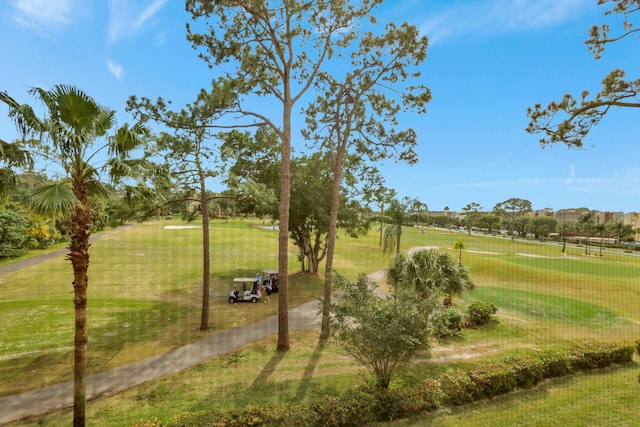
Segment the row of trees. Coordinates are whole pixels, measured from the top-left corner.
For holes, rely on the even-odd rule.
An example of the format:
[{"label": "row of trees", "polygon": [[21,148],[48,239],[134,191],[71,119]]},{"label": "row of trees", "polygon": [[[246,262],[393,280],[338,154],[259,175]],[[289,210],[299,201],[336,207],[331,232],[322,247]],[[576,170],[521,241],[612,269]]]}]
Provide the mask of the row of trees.
[{"label": "row of trees", "polygon": [[[189,0],[185,7],[194,19],[187,27],[187,37],[202,59],[217,71],[210,90],[201,90],[193,103],[176,112],[161,98],[154,102],[132,98],[127,106],[138,122],[115,129],[115,114],[75,87],[60,85],[48,91],[37,87],[30,92],[46,107],[42,117],[4,92],[0,95],[23,138],[20,144],[3,144],[3,158],[11,179],[14,166],[25,165],[33,151],[57,165],[59,178],[30,193],[31,207],[39,212],[70,212],[69,258],[74,272],[75,342],[74,385],[74,425],[85,425],[87,319],[86,315],[90,235],[92,231],[92,195],[106,196],[109,189],[104,183],[107,178],[134,205],[143,202],[167,206],[166,189],[180,187],[185,197],[197,198],[205,221],[203,233],[208,233],[208,202],[207,179],[221,174],[216,158],[221,152],[211,138],[223,138],[236,150],[246,136],[239,134],[215,135],[214,129],[252,127],[260,130],[278,152],[278,186],[269,186],[251,176],[237,174],[238,192],[271,195],[278,205],[279,236],[278,265],[280,276],[277,350],[288,351],[288,239],[292,235],[305,259],[315,268],[320,261],[311,248],[318,247],[313,235],[317,229],[302,221],[291,230],[292,183],[303,178],[303,185],[331,188],[329,216],[316,210],[307,214],[327,226],[323,330],[328,329],[333,253],[345,181],[364,182],[367,176],[380,177],[365,162],[389,158],[414,163],[416,136],[412,129],[398,129],[397,115],[404,111],[424,112],[424,105],[431,97],[428,89],[417,82],[419,67],[426,57],[427,40],[413,26],[388,24],[381,29],[371,13],[381,0],[296,2],[288,1],[269,3],[239,0],[227,2]],[[292,160],[293,107],[307,100],[305,136],[310,143],[311,154]],[[209,235],[203,234],[203,329],[208,316]],[[244,108],[252,95],[270,99],[269,110]],[[154,122],[166,130],[152,136],[148,129]],[[326,71],[331,61],[344,71],[342,75]],[[252,202],[256,209],[271,202],[263,197]],[[365,194],[373,191],[371,186],[355,186]],[[331,164],[330,174],[323,173],[322,162]],[[304,98],[311,89],[319,96],[313,99]],[[234,115],[231,126],[223,116]],[[155,158],[165,158],[165,162],[150,162]],[[342,212],[348,214],[348,202]],[[304,210],[296,205],[295,213]]]}]

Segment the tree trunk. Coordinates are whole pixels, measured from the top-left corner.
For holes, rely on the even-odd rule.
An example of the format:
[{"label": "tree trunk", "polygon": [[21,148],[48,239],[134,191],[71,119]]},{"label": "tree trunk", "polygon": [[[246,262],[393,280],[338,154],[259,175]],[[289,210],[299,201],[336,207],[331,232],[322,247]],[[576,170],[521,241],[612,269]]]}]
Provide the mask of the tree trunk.
[{"label": "tree trunk", "polygon": [[86,399],[87,353],[88,334],[87,329],[87,296],[90,237],[91,233],[91,211],[87,204],[88,200],[86,189],[83,185],[74,185],[73,192],[81,203],[73,208],[71,215],[71,239],[68,258],[71,262],[74,274],[74,305],[75,321],[74,344],[74,392],[73,423],[74,427],[85,427]]},{"label": "tree trunk", "polygon": [[384,205],[382,205],[381,208],[381,216],[380,225],[379,242],[379,246],[382,246],[383,233],[384,223]]},{"label": "tree trunk", "polygon": [[340,186],[341,180],[341,169],[344,149],[339,151],[334,159],[333,166],[333,176],[332,199],[326,248],[326,256],[323,301],[322,318],[321,335],[325,337],[329,335],[329,322],[331,298],[333,263],[337,230],[337,221],[339,209]]},{"label": "tree trunk", "polygon": [[210,241],[209,218],[209,209],[206,191],[205,177],[201,170],[200,174],[201,208],[203,217],[202,221],[203,227],[203,284],[202,307],[200,330],[208,330],[210,303],[209,299],[210,297]]},{"label": "tree trunk", "polygon": [[288,351],[290,346],[289,337],[288,298],[288,243],[289,221],[290,190],[291,186],[290,163],[291,149],[290,145],[291,135],[291,111],[292,107],[290,99],[290,88],[288,84],[288,75],[285,79],[285,101],[283,104],[283,132],[281,144],[281,186],[279,211],[278,259],[279,281],[278,304],[278,336],[277,351],[283,352]]}]

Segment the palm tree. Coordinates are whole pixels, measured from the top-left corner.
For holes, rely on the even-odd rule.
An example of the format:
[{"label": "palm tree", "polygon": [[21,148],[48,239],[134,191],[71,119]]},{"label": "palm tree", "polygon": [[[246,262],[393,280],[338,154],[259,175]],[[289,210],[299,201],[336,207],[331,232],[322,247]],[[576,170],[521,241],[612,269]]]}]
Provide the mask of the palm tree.
[{"label": "palm tree", "polygon": [[565,221],[563,221],[558,224],[557,229],[557,230],[560,235],[561,241],[563,245],[562,252],[562,253],[566,255],[566,246],[567,234],[571,229],[571,224]]},{"label": "palm tree", "polygon": [[603,245],[604,237],[605,237],[607,233],[607,229],[605,225],[606,224],[599,223],[594,226],[594,230],[600,239],[599,252],[599,256],[603,256]]},{"label": "palm tree", "polygon": [[396,255],[400,253],[400,247],[402,231],[402,226],[414,208],[424,206],[425,210],[427,206],[416,199],[412,199],[405,197],[401,202],[396,199],[392,200],[387,211],[388,226],[384,231],[384,238],[383,253],[391,253],[395,251]]},{"label": "palm tree", "polygon": [[463,241],[461,240],[459,240],[454,243],[453,248],[454,250],[458,250],[459,252],[459,265],[462,265],[462,261],[461,263],[462,257],[462,251],[466,249],[466,248]]},{"label": "palm tree", "polygon": [[590,211],[586,211],[579,215],[576,223],[578,226],[581,232],[585,233],[586,237],[585,251],[585,255],[588,255],[590,247],[590,238],[592,234],[593,228],[595,224],[592,213]]},{"label": "palm tree", "polygon": [[416,291],[422,298],[427,298],[435,294],[444,294],[448,296],[459,295],[464,291],[473,289],[474,285],[465,266],[461,266],[450,254],[431,249],[414,250],[408,257],[398,254],[386,270],[386,280],[393,289],[408,288]]},{"label": "palm tree", "polygon": [[[74,346],[74,399],[73,426],[85,426],[87,358],[87,296],[90,236],[92,230],[90,194],[106,194],[106,186],[100,182],[102,169],[116,182],[123,176],[132,176],[141,167],[142,162],[129,159],[130,151],[140,147],[148,130],[138,125],[131,127],[124,125],[111,135],[107,134],[115,125],[115,111],[101,106],[92,98],[75,87],[67,85],[58,85],[49,91],[39,88],[33,88],[28,92],[44,104],[46,109],[44,117],[38,117],[29,105],[18,103],[5,92],[0,95],[0,99],[9,106],[9,117],[15,122],[24,141],[29,141],[39,154],[54,162],[61,170],[62,179],[58,181],[33,190],[30,202],[36,211],[46,213],[66,211],[71,215],[71,237],[68,256],[73,269],[75,327]],[[99,161],[98,154],[106,151],[107,159],[99,170],[96,165]],[[104,145],[98,145],[104,139]]]}]

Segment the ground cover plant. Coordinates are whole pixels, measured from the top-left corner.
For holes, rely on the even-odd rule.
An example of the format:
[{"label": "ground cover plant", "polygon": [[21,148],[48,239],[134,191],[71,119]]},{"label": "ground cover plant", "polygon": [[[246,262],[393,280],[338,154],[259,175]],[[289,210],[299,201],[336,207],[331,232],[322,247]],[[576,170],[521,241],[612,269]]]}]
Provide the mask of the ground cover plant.
[{"label": "ground cover plant", "polygon": [[[587,340],[606,341],[637,338],[640,334],[636,280],[640,272],[640,259],[631,255],[606,252],[603,257],[584,257],[582,247],[569,247],[565,258],[558,244],[547,245],[495,237],[464,235],[465,250],[462,257],[476,285],[474,291],[453,302],[460,309],[475,301],[496,303],[496,319],[477,329],[470,329],[433,348],[432,358],[424,357],[398,375],[398,384],[410,384],[422,378],[433,377],[472,358],[489,358],[513,349],[558,347]],[[168,239],[163,222],[140,225],[96,242],[91,250],[102,249],[113,257],[109,266],[92,265],[94,301],[104,301],[91,311],[97,332],[90,354],[98,371],[161,351],[202,336],[198,331],[199,307],[197,256],[189,257],[188,228]],[[155,416],[165,420],[181,412],[279,402],[309,401],[341,392],[364,378],[364,372],[347,354],[329,345],[322,347],[312,332],[292,335],[292,351],[284,355],[274,354],[274,339],[268,339],[167,379],[159,380],[88,405],[88,419],[104,425],[117,425]],[[47,280],[42,284],[25,270],[0,278],[0,321],[14,341],[8,350],[4,335],[0,355],[1,377],[14,379],[3,393],[8,395],[21,387],[35,389],[39,372],[46,382],[58,382],[55,371],[70,371],[64,331],[50,325],[70,321],[63,308],[66,295],[53,288],[67,280],[55,271],[60,260],[47,264]],[[256,264],[267,264],[273,259],[269,247],[275,243],[275,233],[244,221],[216,224],[219,236],[213,265],[212,316],[212,332],[275,313],[266,303],[235,316],[225,315],[228,280],[243,264],[252,264],[241,273],[254,275]],[[353,279],[358,273],[380,271],[388,262],[374,233],[356,240],[341,235],[335,269]],[[424,233],[408,227],[403,234],[403,252],[412,247],[437,247],[448,251],[462,234],[430,228]],[[300,294],[291,299],[308,300],[321,293],[321,282],[300,274]],[[64,425],[69,416],[52,415],[38,421],[49,425]],[[39,331],[44,345],[24,337],[24,331]],[[155,259],[155,268],[144,269],[142,260]],[[32,315],[22,316],[20,308],[29,311]],[[30,372],[21,378],[19,372]],[[156,266],[166,264],[162,271]],[[138,315],[128,313],[137,309]]]}]

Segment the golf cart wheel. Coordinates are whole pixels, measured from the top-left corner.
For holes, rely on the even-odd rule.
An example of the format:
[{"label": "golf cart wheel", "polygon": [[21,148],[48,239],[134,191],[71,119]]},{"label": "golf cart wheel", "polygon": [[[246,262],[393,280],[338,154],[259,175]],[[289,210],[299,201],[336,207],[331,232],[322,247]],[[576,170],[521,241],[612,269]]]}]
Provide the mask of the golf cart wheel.
[{"label": "golf cart wheel", "polygon": [[250,301],[251,303],[255,303],[259,300],[255,297],[252,297]]},{"label": "golf cart wheel", "polygon": [[236,301],[237,300],[233,297],[229,297],[229,303],[235,303]]}]

